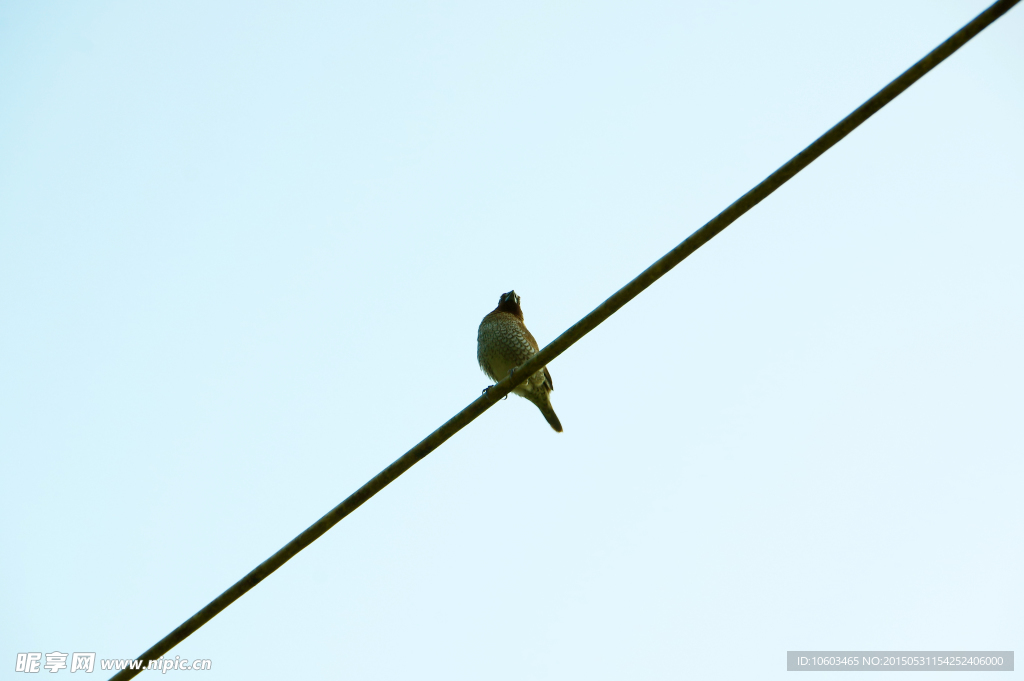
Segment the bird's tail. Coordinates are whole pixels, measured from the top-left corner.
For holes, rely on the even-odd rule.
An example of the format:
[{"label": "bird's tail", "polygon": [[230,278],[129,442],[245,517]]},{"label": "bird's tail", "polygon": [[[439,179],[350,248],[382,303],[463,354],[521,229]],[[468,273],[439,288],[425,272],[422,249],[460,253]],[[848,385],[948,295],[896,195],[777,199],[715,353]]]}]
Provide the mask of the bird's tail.
[{"label": "bird's tail", "polygon": [[535,398],[537,399],[531,399],[538,407],[542,414],[554,431],[559,432],[563,431],[562,426],[551,404],[548,394],[545,392]]}]

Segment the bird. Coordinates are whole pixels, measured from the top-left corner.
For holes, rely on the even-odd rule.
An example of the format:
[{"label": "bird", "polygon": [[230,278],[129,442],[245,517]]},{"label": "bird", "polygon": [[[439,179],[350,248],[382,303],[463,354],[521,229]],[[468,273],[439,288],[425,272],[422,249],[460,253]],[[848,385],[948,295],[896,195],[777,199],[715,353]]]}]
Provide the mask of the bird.
[{"label": "bird", "polygon": [[[479,327],[477,355],[479,364],[484,373],[496,382],[511,374],[514,369],[525,362],[538,352],[539,346],[525,325],[523,313],[520,305],[521,297],[513,290],[500,295],[497,307],[483,318]],[[550,397],[553,385],[550,373],[544,366],[515,388],[513,392],[535,404],[554,431],[562,432],[562,426],[551,404]]]}]

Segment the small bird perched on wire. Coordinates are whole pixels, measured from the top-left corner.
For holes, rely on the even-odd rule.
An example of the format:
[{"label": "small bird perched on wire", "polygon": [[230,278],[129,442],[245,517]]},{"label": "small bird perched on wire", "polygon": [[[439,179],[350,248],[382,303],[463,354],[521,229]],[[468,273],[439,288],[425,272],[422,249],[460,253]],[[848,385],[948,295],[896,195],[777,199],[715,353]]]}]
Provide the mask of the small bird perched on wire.
[{"label": "small bird perched on wire", "polygon": [[[496,382],[508,376],[514,368],[521,365],[538,352],[539,346],[525,325],[519,297],[514,290],[501,295],[497,307],[483,318],[478,331],[478,361],[483,371]],[[543,367],[514,389],[514,393],[529,400],[537,406],[551,427],[557,432],[562,432],[562,426],[551,405],[550,396],[553,386],[548,368]]]}]

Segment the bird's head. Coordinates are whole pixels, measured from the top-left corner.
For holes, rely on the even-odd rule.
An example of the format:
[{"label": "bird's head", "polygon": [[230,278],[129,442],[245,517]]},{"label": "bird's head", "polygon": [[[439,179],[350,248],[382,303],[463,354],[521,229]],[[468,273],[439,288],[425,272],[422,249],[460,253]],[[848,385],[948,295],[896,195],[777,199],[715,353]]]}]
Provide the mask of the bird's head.
[{"label": "bird's head", "polygon": [[520,305],[520,296],[513,290],[500,295],[497,310],[511,313],[522,319],[523,315]]}]

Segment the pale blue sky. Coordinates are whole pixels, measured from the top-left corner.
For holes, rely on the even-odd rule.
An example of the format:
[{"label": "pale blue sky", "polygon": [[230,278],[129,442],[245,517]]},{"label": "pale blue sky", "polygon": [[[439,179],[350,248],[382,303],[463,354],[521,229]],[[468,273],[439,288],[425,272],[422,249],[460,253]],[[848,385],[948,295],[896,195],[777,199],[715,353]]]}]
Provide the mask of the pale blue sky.
[{"label": "pale blue sky", "polygon": [[[891,3],[254,3],[8,2],[0,5],[0,326],[0,669],[10,678],[17,651],[96,651],[99,657],[133,657],[146,649],[478,395],[488,381],[475,364],[475,327],[504,290],[518,291],[531,332],[545,344],[982,10],[987,2],[923,1]],[[563,435],[553,433],[531,403],[510,396],[172,652],[214,660],[204,678],[529,679],[783,678],[786,649],[1024,649],[1024,391],[1024,217],[1024,10],[1014,9],[847,139],[551,365]]]}]

